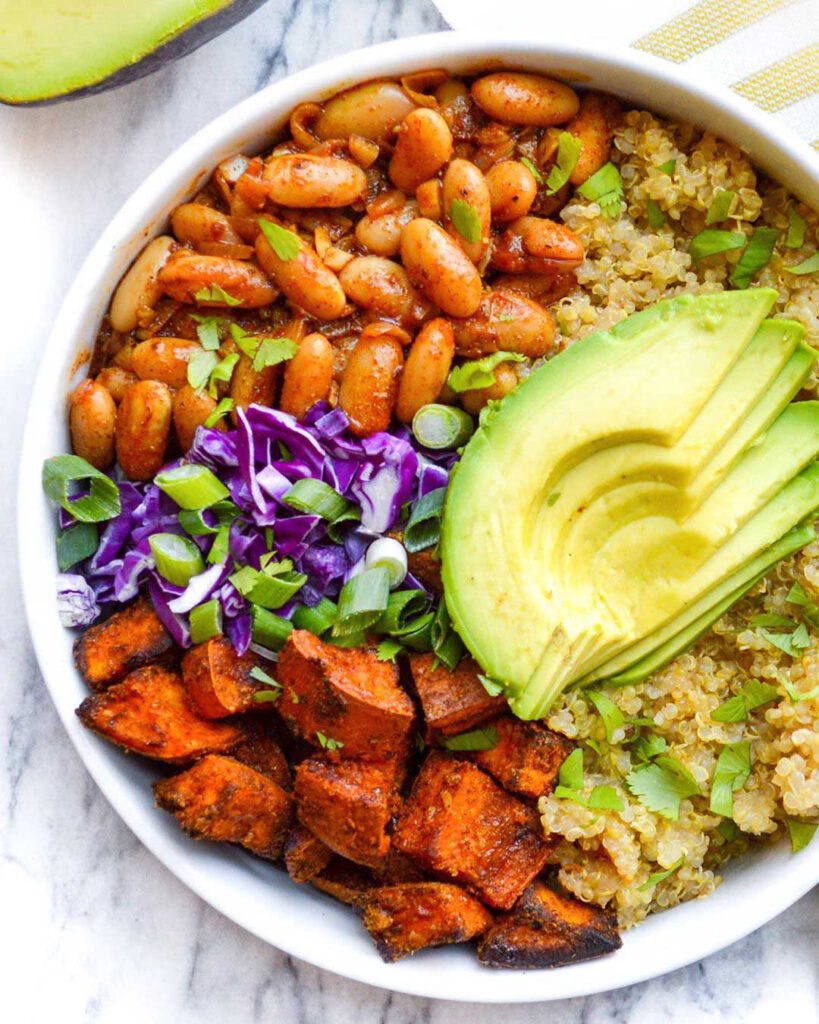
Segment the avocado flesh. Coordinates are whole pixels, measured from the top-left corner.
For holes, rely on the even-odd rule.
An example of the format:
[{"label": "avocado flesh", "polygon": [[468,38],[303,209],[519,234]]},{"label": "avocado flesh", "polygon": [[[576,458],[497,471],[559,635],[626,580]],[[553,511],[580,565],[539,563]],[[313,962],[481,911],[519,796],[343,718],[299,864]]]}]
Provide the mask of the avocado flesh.
[{"label": "avocado flesh", "polygon": [[[164,46],[224,9],[237,6],[235,21],[253,8],[244,0],[73,0],[58,4],[53,0],[0,0],[0,51],[0,99],[7,103],[30,103],[71,93],[99,82],[121,69],[137,64],[152,52]],[[208,38],[204,36],[185,49]]]},{"label": "avocado flesh", "polygon": [[[668,300],[627,320],[611,332],[588,337],[537,371],[490,416],[472,438],[450,484],[442,538],[443,574],[449,610],[468,647],[491,676],[505,681],[514,711],[523,717],[539,717],[562,687],[639,642],[650,630],[655,632],[779,540],[796,520],[775,503],[767,518],[761,515],[811,454],[810,438],[780,467],[772,452],[786,454],[782,445],[769,447],[766,475],[750,482],[747,491],[726,482],[795,392],[814,361],[813,353],[798,340],[802,330],[786,321],[769,321],[761,330],[754,362],[752,342],[774,298],[768,289]],[[623,458],[624,447],[658,447],[649,470],[661,462],[665,481],[644,467],[617,498],[618,474],[594,481],[594,499],[575,520],[608,501],[626,521],[599,516],[610,528],[588,535],[627,564],[628,572],[618,570],[615,559],[601,566],[597,551],[567,550],[551,541],[567,524],[563,487],[582,476],[584,463],[604,451],[609,463]],[[729,438],[712,415],[717,441],[696,423],[698,415],[711,415],[719,408],[713,395],[731,380],[731,369],[744,363],[758,379],[738,388],[736,406],[726,405],[734,431]],[[713,508],[731,512],[733,526],[711,522],[703,512],[690,534],[678,527],[669,544],[668,523],[684,522],[714,493]],[[689,448],[698,457],[690,463],[665,451],[698,436],[703,440]],[[666,530],[665,544],[654,541],[657,522]],[[654,557],[635,558],[632,548],[653,551]],[[775,356],[761,347],[764,337],[778,348]],[[697,498],[686,503],[683,482]],[[525,473],[508,471],[518,463]]]},{"label": "avocado flesh", "polygon": [[[691,646],[733,605],[751,589],[778,561],[789,556],[815,539],[815,531],[812,525],[801,525],[791,530],[765,552],[718,588],[718,592],[727,592],[727,596],[717,597],[715,592],[690,608],[679,621],[621,655],[616,661],[625,662],[637,657],[621,670],[607,664],[579,682],[581,686],[602,679],[606,685],[615,686],[635,685],[657,671]],[[639,652],[653,644],[657,644],[643,655]],[[713,602],[699,615],[700,609],[709,602]],[[666,633],[670,634],[667,639],[663,639]],[[677,625],[682,626],[675,632]]]}]

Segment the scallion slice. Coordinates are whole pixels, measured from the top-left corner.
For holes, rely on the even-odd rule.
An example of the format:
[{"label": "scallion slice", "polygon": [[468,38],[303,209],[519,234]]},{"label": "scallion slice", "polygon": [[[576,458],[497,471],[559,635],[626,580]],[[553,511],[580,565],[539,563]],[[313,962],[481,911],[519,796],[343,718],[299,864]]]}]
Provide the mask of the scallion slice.
[{"label": "scallion slice", "polygon": [[196,464],[187,464],[158,473],[154,479],[157,486],[184,510],[201,510],[229,498],[229,490],[208,467]]},{"label": "scallion slice", "polygon": [[423,591],[417,590],[403,590],[391,593],[385,610],[373,627],[373,632],[390,635],[401,635],[419,615],[427,609],[428,601]]},{"label": "scallion slice", "polygon": [[730,283],[738,288],[747,288],[756,273],[768,264],[779,236],[777,229],[761,227],[755,230],[751,236],[739,260],[730,276]]},{"label": "scallion slice", "polygon": [[196,607],[191,610],[189,620],[192,644],[199,644],[222,634],[222,610],[218,599],[212,599]]},{"label": "scallion slice", "polygon": [[816,252],[805,260],[798,264],[791,266],[781,268],[788,273],[796,275],[804,275],[819,272],[819,252]]},{"label": "scallion slice", "polygon": [[454,671],[465,652],[465,647],[460,637],[453,629],[445,600],[441,598],[431,628],[430,637],[433,651],[437,658],[449,669]]},{"label": "scallion slice", "polygon": [[211,564],[218,564],[226,561],[229,553],[230,535],[230,525],[226,524],[219,527],[208,554],[208,562]]},{"label": "scallion slice", "polygon": [[91,522],[78,522],[60,532],[56,541],[57,558],[59,571],[63,572],[95,553],[98,545],[98,532],[96,524]]},{"label": "scallion slice", "polygon": [[253,604],[272,610],[282,607],[298,592],[307,580],[306,575],[287,569],[276,573],[255,570],[248,565],[230,576],[230,581],[241,595]]},{"label": "scallion slice", "polygon": [[495,370],[498,365],[505,362],[525,362],[525,357],[518,353],[503,351],[498,351],[482,358],[468,361],[452,370],[449,375],[447,382],[450,388],[459,393],[491,386],[495,380]]},{"label": "scallion slice", "polygon": [[205,567],[200,551],[194,542],[184,537],[169,533],[159,533],[149,536],[149,544],[155,560],[157,570],[162,577],[172,584],[184,587],[195,576],[204,571]]},{"label": "scallion slice", "polygon": [[466,411],[455,407],[436,403],[423,405],[416,413],[412,421],[412,432],[419,443],[425,447],[434,450],[455,449],[465,444],[474,431],[474,422]]},{"label": "scallion slice", "polygon": [[431,632],[434,619],[434,612],[429,611],[408,625],[400,634],[401,643],[406,647],[419,651],[428,651],[432,650],[431,637]]},{"label": "scallion slice", "polygon": [[[179,521],[184,530],[192,536],[204,536],[218,533],[220,527],[230,523],[240,514],[240,510],[230,499],[218,502],[206,509],[183,509],[178,516]],[[210,525],[205,518],[205,511],[210,515],[215,517],[216,521],[215,525]]]},{"label": "scallion slice", "polygon": [[279,651],[294,628],[292,622],[258,605],[253,605],[251,609],[252,619],[252,626],[251,631],[253,641],[261,646],[273,651]]},{"label": "scallion slice", "polygon": [[337,605],[328,598],[322,597],[318,603],[311,607],[304,605],[297,607],[293,614],[292,621],[295,627],[311,632],[317,636],[321,636],[329,630],[335,622],[337,614]]},{"label": "scallion slice", "polygon": [[715,195],[708,209],[705,222],[707,226],[726,220],[729,214],[731,206],[735,198],[736,193],[732,190],[720,190]]},{"label": "scallion slice", "polygon": [[446,492],[446,488],[439,488],[429,492],[418,500],[412,508],[409,519],[404,530],[403,544],[409,553],[414,553],[435,545],[438,541],[440,536],[440,522],[443,511]]},{"label": "scallion slice", "polygon": [[744,247],[746,240],[744,232],[733,232],[716,229],[704,229],[692,238],[689,247],[689,254],[694,262],[722,253]]},{"label": "scallion slice", "polygon": [[367,550],[365,557],[365,568],[369,569],[381,566],[387,569],[390,575],[390,585],[393,590],[404,581],[408,571],[407,554],[406,550],[400,542],[391,537],[383,537],[374,541]]},{"label": "scallion slice", "polygon": [[342,637],[366,631],[378,621],[386,610],[390,595],[390,579],[388,571],[382,567],[366,570],[350,579],[344,584],[339,597],[337,619],[333,626],[333,636]]},{"label": "scallion slice", "polygon": [[221,399],[211,414],[207,418],[204,423],[205,428],[213,428],[226,415],[233,411],[234,407],[234,400],[226,396],[226,398]]},{"label": "scallion slice", "polygon": [[330,522],[335,522],[350,509],[351,505],[345,498],[329,485],[321,481],[307,478],[299,480],[283,495],[282,501],[291,507],[307,514],[317,515]]},{"label": "scallion slice", "polygon": [[663,211],[653,199],[649,199],[647,203],[647,219],[650,227],[655,230],[662,228],[666,222],[666,216]]},{"label": "scallion slice", "polygon": [[787,248],[794,249],[798,249],[803,246],[806,237],[808,225],[805,219],[798,211],[795,206],[791,205],[788,210],[788,227],[784,243]]},{"label": "scallion slice", "polygon": [[239,353],[234,352],[227,355],[216,364],[211,372],[209,377],[208,388],[210,396],[215,399],[218,393],[217,384],[222,383],[229,384],[232,378],[235,368],[239,361],[240,357]]},{"label": "scallion slice", "polygon": [[[78,456],[65,454],[45,459],[42,472],[42,485],[45,493],[53,501],[59,504],[78,521],[93,523],[101,522],[115,517],[121,510],[118,485],[106,475]],[[89,493],[72,499],[71,485],[81,481],[88,481]]]}]

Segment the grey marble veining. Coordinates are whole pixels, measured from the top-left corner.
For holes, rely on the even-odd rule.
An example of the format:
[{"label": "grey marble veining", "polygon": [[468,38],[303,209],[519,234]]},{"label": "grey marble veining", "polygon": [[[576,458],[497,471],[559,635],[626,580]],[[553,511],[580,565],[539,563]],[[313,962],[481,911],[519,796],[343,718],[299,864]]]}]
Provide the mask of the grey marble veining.
[{"label": "grey marble veining", "polygon": [[753,1024],[785,1018],[807,1024],[817,1021],[819,893],[811,894],[785,915],[724,953],[662,979],[611,994],[549,1005],[484,1007],[397,996],[344,980],[283,955],[250,936],[202,903],[152,858],[114,814],[85,771],[61,729],[35,665],[20,605],[13,531],[14,486],[20,436],[30,388],[50,322],[81,259],[118,206],[156,164],[199,126],[269,81],[333,55],[379,40],[446,28],[429,0],[272,0],[248,20],[174,66],[122,90],[56,107],[0,111],[0,276],[4,297],[0,341],[5,442],[0,448],[0,608],[0,748],[5,751],[0,778],[0,1020],[15,1024],[132,1024],[254,1024],[271,1021],[286,1024],[495,1024],[498,1020],[563,1024],[695,1024],[719,1021]]}]

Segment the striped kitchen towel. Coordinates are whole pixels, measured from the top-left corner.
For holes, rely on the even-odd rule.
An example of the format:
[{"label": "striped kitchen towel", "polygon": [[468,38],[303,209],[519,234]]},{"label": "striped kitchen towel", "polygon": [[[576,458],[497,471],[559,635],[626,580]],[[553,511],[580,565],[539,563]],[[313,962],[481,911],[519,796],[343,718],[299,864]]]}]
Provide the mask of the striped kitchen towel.
[{"label": "striped kitchen towel", "polygon": [[531,36],[549,36],[618,45],[629,45],[685,66],[694,76],[700,74],[733,87],[740,94],[772,113],[819,150],[819,0],[660,0],[575,0],[571,3],[548,0],[434,0],[452,28],[501,32],[520,31]]}]

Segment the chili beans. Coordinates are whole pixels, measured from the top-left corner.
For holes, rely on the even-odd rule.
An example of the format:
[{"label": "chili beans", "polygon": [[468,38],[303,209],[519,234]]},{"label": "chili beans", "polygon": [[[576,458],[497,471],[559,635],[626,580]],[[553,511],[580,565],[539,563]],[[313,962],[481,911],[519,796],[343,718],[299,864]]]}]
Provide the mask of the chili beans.
[{"label": "chili beans", "polygon": [[90,379],[86,379],[77,387],[72,396],[70,405],[69,422],[73,452],[101,470],[109,469],[114,460],[114,442],[117,413],[116,405],[110,392],[102,385]]},{"label": "chili beans", "polygon": [[117,412],[116,423],[116,453],[119,464],[127,477],[132,480],[148,480],[155,476],[165,461],[165,455],[170,437],[172,410],[172,397],[170,389],[159,381],[140,380],[129,387],[125,392]]}]

